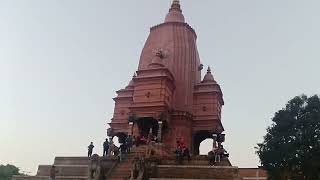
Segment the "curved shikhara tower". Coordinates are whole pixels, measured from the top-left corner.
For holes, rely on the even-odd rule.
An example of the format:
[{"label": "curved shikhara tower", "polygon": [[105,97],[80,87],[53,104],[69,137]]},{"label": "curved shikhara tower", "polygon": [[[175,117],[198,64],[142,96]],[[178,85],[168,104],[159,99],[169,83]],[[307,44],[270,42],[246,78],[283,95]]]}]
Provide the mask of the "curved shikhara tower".
[{"label": "curved shikhara tower", "polygon": [[143,48],[140,59],[138,69],[126,88],[117,91],[117,97],[114,98],[115,104],[114,115],[110,124],[110,128],[108,132],[110,136],[118,136],[121,142],[128,135],[132,134],[135,136],[146,136],[150,133],[158,137],[158,140],[172,148],[175,147],[176,139],[180,138],[184,140],[194,154],[199,153],[199,144],[205,139],[212,138],[212,134],[218,134],[218,142],[224,141],[224,137],[221,133],[224,131],[221,121],[221,108],[224,103],[220,87],[215,80],[209,67],[203,79],[201,81],[201,71],[203,67],[201,63],[197,49],[196,42],[197,36],[194,30],[186,23],[178,0],[174,0],[164,22],[150,29],[150,34]]}]

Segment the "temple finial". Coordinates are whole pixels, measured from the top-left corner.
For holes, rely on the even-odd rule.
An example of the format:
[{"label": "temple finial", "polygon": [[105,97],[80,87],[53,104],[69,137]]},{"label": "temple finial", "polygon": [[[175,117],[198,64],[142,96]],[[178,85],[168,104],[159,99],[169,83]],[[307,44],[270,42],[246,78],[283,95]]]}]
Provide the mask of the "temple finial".
[{"label": "temple finial", "polygon": [[173,3],[171,4],[180,4],[180,1],[178,0],[173,0]]},{"label": "temple finial", "polygon": [[208,66],[207,72],[204,77],[202,83],[216,83],[216,81],[214,79],[213,75],[212,75],[210,66]]},{"label": "temple finial", "polygon": [[171,6],[169,10],[169,12],[166,17],[165,20],[165,22],[179,22],[184,23],[185,21],[184,16],[183,16],[180,4],[180,1],[178,0],[173,0]]},{"label": "temple finial", "polygon": [[170,10],[177,10],[181,12],[181,10],[180,1],[178,0],[173,0]]},{"label": "temple finial", "polygon": [[211,73],[211,69],[210,66],[208,66],[207,73]]}]

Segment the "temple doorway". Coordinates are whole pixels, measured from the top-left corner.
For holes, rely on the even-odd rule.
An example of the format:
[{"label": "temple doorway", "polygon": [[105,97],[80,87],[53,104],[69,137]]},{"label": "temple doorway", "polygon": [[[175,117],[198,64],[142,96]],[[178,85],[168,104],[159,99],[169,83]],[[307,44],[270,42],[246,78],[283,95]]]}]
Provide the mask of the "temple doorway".
[{"label": "temple doorway", "polygon": [[148,137],[149,132],[151,131],[153,136],[157,136],[159,128],[159,125],[157,120],[151,117],[146,117],[142,118],[139,118],[137,122],[138,127],[139,131],[139,135],[146,137]]}]

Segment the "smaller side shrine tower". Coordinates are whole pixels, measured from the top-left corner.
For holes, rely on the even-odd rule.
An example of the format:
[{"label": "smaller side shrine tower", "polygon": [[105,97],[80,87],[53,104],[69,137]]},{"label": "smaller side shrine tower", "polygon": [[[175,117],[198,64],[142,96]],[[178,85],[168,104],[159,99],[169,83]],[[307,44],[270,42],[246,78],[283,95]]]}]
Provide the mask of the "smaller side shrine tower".
[{"label": "smaller side shrine tower", "polygon": [[126,88],[117,91],[117,97],[114,98],[115,103],[114,114],[108,130],[108,136],[118,136],[120,141],[124,141],[125,137],[129,135],[147,137],[150,132],[161,142],[171,148],[175,148],[177,139],[183,139],[193,154],[199,154],[199,147],[201,142],[209,137],[215,139],[220,143],[224,142],[223,127],[221,121],[221,109],[224,104],[222,92],[219,85],[215,80],[209,67],[203,79],[201,77],[201,72],[203,65],[201,64],[196,44],[197,35],[192,27],[186,23],[178,0],[174,0],[168,13],[165,18],[164,22],[151,28],[149,36],[142,51],[137,71]]}]

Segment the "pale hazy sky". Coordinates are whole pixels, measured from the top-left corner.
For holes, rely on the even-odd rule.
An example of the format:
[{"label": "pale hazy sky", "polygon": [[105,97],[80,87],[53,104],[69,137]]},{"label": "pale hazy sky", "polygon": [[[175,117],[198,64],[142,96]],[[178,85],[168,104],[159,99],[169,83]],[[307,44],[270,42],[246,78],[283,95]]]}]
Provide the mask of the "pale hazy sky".
[{"label": "pale hazy sky", "polygon": [[[170,0],[11,0],[0,0],[0,164],[13,163],[25,171],[36,172],[38,164],[52,164],[55,156],[73,156],[86,155],[87,145],[91,140],[96,144],[95,152],[101,154],[102,143],[106,135],[106,123],[110,121],[113,111],[115,91],[126,86],[137,67],[141,50],[148,35],[150,27],[162,22],[169,8]],[[222,120],[227,133],[225,146],[230,153],[233,165],[243,167],[256,167],[259,163],[254,147],[262,138],[271,122],[274,112],[283,107],[287,101],[296,95],[303,93],[311,95],[320,93],[320,43],[320,0],[181,0],[183,11],[187,21],[198,33],[198,48],[203,65],[212,65],[215,78],[221,86],[224,94],[225,103]]]}]

